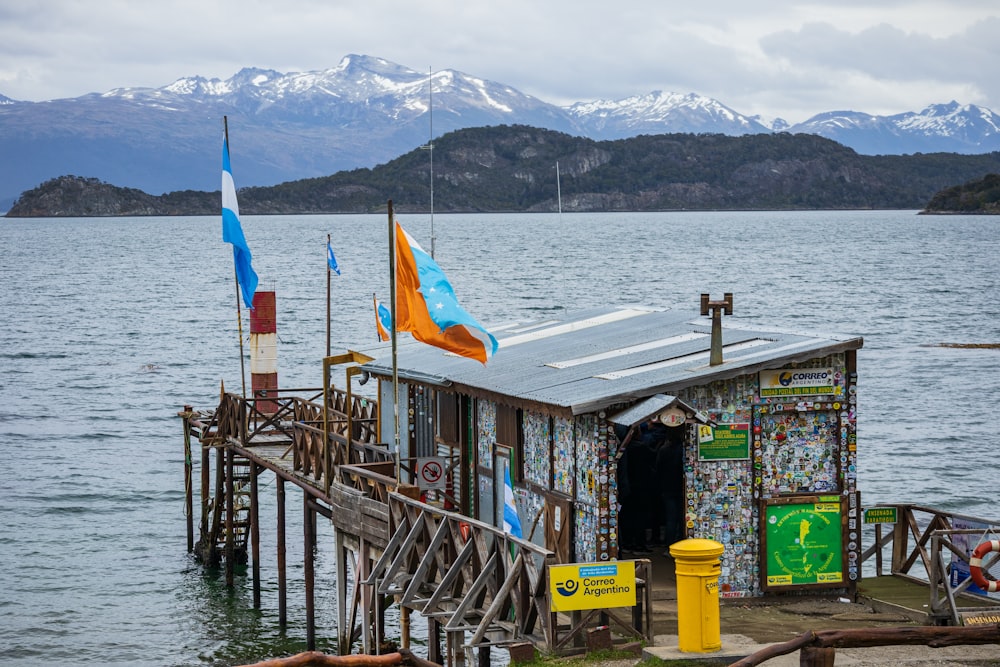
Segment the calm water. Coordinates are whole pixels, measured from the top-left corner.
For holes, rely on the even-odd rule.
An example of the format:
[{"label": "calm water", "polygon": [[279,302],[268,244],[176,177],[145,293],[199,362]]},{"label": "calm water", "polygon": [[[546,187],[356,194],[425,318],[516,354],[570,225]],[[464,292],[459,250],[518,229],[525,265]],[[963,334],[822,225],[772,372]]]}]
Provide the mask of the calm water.
[{"label": "calm water", "polygon": [[[217,574],[206,573],[186,555],[181,424],[175,413],[185,404],[214,407],[221,381],[238,392],[240,377],[231,249],[220,239],[220,221],[216,217],[0,221],[0,306],[7,343],[0,350],[0,453],[4,462],[0,504],[0,664],[232,665],[305,650],[301,554],[294,487],[289,487],[289,629],[278,633],[273,535],[264,530],[263,609],[255,613],[247,579],[231,593]],[[999,219],[987,217],[918,217],[912,212],[812,212],[435,216],[436,254],[466,308],[486,324],[540,317],[553,310],[632,302],[697,311],[700,293],[735,293],[735,319],[764,326],[860,335],[859,482],[864,502],[909,501],[1000,519],[993,475],[1000,446],[995,414],[1000,395],[1000,350],[935,348],[938,343],[1000,343]],[[263,288],[277,291],[280,385],[319,387],[326,328],[325,241],[330,232],[344,275],[334,278],[333,350],[362,349],[375,341],[371,294],[388,298],[385,216],[245,217],[243,224]],[[330,649],[336,633],[331,528],[324,527],[317,569],[319,649]],[[403,216],[400,223],[430,249],[430,223],[427,216]],[[273,476],[263,476],[264,529],[273,525]]]}]

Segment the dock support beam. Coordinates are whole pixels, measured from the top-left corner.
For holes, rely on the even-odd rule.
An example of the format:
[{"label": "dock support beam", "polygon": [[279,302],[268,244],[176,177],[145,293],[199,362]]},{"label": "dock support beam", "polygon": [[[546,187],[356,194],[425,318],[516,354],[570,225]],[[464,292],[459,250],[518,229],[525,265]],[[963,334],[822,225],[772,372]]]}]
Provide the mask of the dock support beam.
[{"label": "dock support beam", "polygon": [[344,537],[342,532],[334,526],[334,532],[336,567],[337,613],[338,641],[338,654],[343,656],[350,654],[352,631],[347,615],[347,557]]},{"label": "dock support beam", "polygon": [[314,560],[315,538],[315,518],[308,494],[303,493],[304,564],[304,575],[305,591],[307,650],[314,651],[316,647],[315,626],[314,591]]},{"label": "dock support beam", "polygon": [[235,562],[234,509],[234,489],[233,472],[234,452],[231,447],[225,447],[225,527],[226,531],[225,546],[225,575],[227,588],[233,588],[235,576]]},{"label": "dock support beam", "polygon": [[440,623],[434,618],[427,618],[428,628],[427,659],[432,662],[443,665],[442,658],[440,641],[441,639],[441,630]]},{"label": "dock support beam", "polygon": [[193,466],[191,446],[191,432],[190,419],[193,412],[192,406],[184,405],[183,433],[184,443],[184,465],[185,499],[187,549],[188,553],[192,553],[194,548],[193,525],[193,490],[192,486]]},{"label": "dock support beam", "polygon": [[258,477],[262,467],[252,461],[250,466],[251,504],[251,516],[252,564],[253,594],[253,604],[255,609],[261,609],[261,583],[260,560],[260,547]]},{"label": "dock support beam", "polygon": [[283,631],[287,626],[287,586],[286,563],[285,518],[285,480],[281,477],[276,475],[277,533],[276,537],[277,561],[279,626]]}]

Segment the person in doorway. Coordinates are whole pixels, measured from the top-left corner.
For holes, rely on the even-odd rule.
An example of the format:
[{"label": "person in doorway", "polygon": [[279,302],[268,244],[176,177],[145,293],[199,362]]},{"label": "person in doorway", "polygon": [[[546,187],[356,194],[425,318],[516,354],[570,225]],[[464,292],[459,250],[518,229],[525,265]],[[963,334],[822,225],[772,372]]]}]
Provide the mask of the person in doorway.
[{"label": "person in doorway", "polygon": [[650,469],[655,457],[645,440],[645,426],[636,425],[630,428],[616,426],[616,432],[622,445],[619,454],[617,470],[618,480],[620,552],[635,556],[650,555],[645,532],[649,524],[650,506],[648,501],[649,485],[643,472],[643,467]]},{"label": "person in doorway", "polygon": [[668,548],[665,555],[669,555],[669,546],[683,537],[683,522],[682,518],[684,485],[683,456],[684,426],[666,428],[667,432],[663,445],[657,450],[655,466],[656,477],[659,481],[660,501],[663,512],[666,543]]},{"label": "person in doorway", "polygon": [[635,554],[641,556],[650,555],[649,543],[651,539],[658,536],[658,524],[655,519],[659,514],[660,502],[655,468],[657,451],[665,440],[667,428],[657,420],[653,419],[642,424],[629,446],[628,470],[630,490],[634,500],[631,506],[634,516],[634,522],[630,526],[632,530],[631,536]]}]

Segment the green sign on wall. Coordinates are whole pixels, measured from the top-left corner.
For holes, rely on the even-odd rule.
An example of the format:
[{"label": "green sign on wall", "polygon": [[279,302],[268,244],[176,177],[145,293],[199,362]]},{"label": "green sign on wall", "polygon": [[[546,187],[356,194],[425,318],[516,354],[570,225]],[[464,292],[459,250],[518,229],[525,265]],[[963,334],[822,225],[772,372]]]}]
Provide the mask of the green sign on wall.
[{"label": "green sign on wall", "polygon": [[808,502],[785,502],[768,504],[764,515],[763,546],[766,556],[764,579],[765,588],[813,585],[837,585],[843,583],[843,550],[842,507],[839,497],[810,498]]},{"label": "green sign on wall", "polygon": [[703,461],[718,460],[745,460],[750,458],[750,424],[720,424],[713,427],[702,427],[699,433],[699,460]]}]

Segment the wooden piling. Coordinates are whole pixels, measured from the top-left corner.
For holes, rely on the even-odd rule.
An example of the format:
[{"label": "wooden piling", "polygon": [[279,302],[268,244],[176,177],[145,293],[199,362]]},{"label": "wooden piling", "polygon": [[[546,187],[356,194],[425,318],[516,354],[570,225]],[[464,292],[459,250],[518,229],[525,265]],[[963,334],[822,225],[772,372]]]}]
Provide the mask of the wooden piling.
[{"label": "wooden piling", "polygon": [[315,516],[310,504],[308,494],[303,493],[303,497],[304,561],[304,575],[305,593],[307,650],[314,651],[316,647],[315,626],[314,591]]},{"label": "wooden piling", "polygon": [[435,618],[427,618],[428,631],[427,650],[427,657],[429,661],[436,663],[442,663],[441,644],[441,631],[440,624]]},{"label": "wooden piling", "polygon": [[258,478],[261,468],[256,462],[251,462],[250,467],[251,502],[250,527],[251,531],[252,553],[253,604],[255,609],[261,609],[261,583],[260,560],[260,547]]},{"label": "wooden piling", "polygon": [[287,590],[285,524],[285,480],[280,476],[276,476],[276,501],[277,509],[276,523],[278,595],[278,605],[279,627],[284,630],[287,626]]},{"label": "wooden piling", "polygon": [[226,532],[225,545],[225,576],[227,588],[233,588],[235,581],[235,547],[234,524],[234,486],[233,475],[234,469],[233,465],[235,454],[232,448],[226,446],[225,451],[225,528]]},{"label": "wooden piling", "polygon": [[347,595],[347,582],[348,578],[347,569],[346,547],[343,532],[335,527],[334,534],[336,564],[337,610],[337,617],[338,639],[337,646],[339,655],[346,655],[350,653],[352,629],[348,620],[346,599]]},{"label": "wooden piling", "polygon": [[193,513],[193,490],[192,486],[193,468],[191,445],[191,432],[190,417],[193,411],[193,406],[184,405],[183,431],[184,453],[185,507],[187,547],[188,554],[193,552],[194,546]]}]

